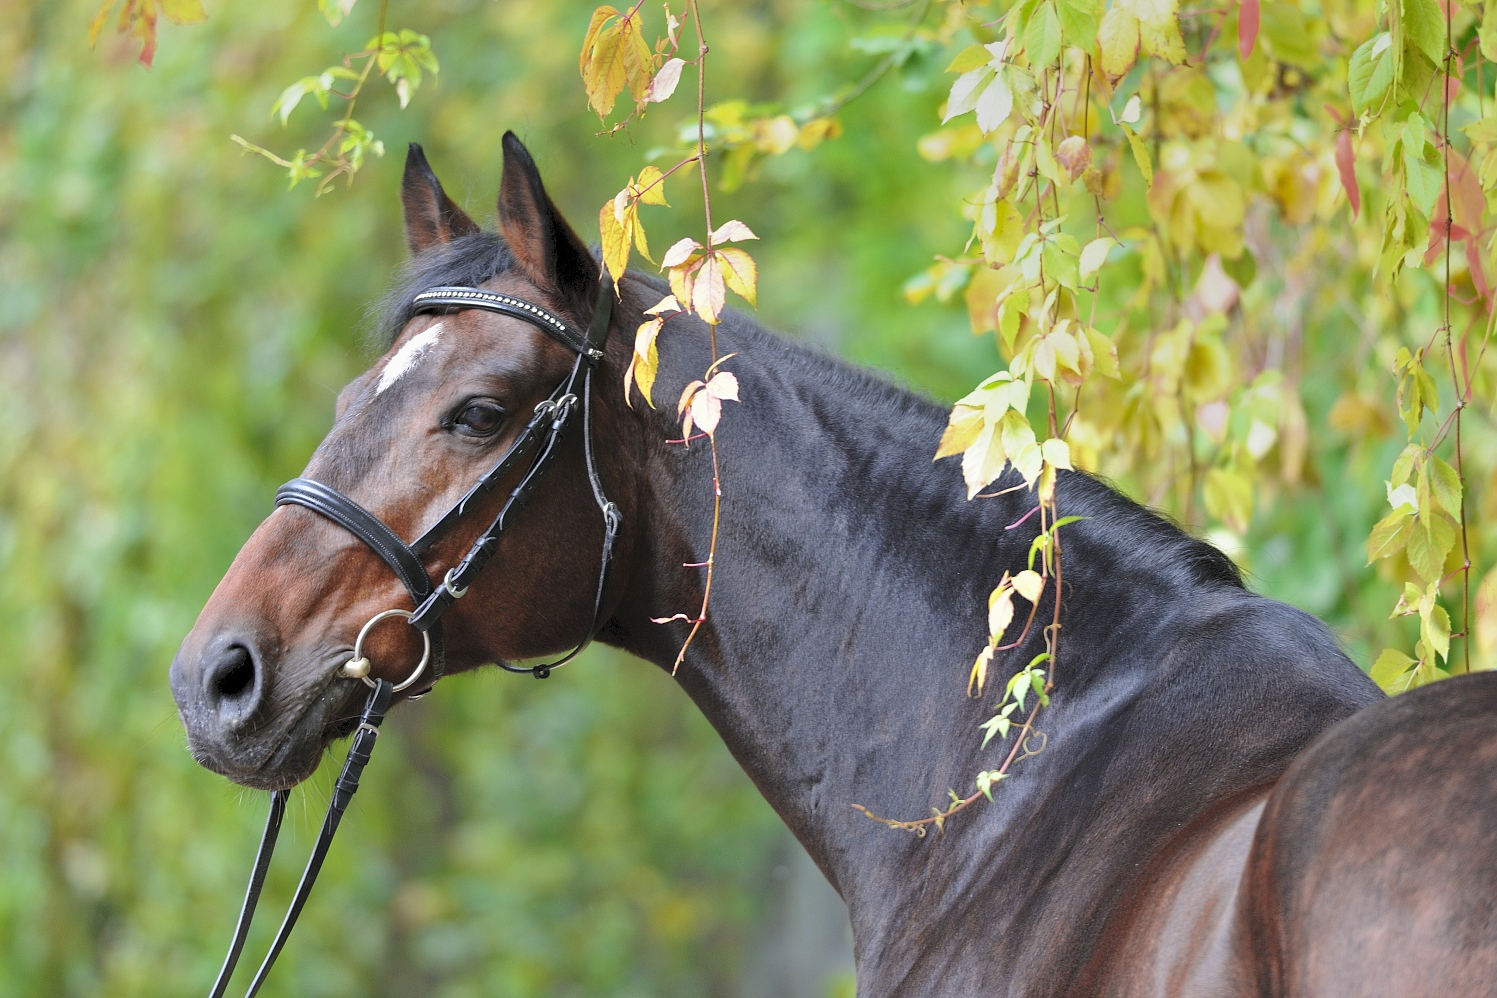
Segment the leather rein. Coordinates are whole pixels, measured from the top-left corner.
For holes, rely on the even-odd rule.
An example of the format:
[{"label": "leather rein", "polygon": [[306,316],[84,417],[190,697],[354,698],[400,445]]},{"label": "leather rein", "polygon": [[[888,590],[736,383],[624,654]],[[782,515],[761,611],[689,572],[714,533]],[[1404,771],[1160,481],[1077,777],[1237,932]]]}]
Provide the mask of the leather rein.
[{"label": "leather rein", "polygon": [[[591,626],[576,647],[558,660],[527,668],[499,662],[505,670],[545,679],[588,647],[600,626],[609,568],[622,518],[617,506],[606,498],[596,468],[591,436],[592,375],[607,338],[614,295],[613,281],[604,273],[590,324],[584,334],[554,312],[517,297],[472,287],[442,286],[415,295],[411,314],[478,309],[517,318],[534,325],[578,354],[571,372],[536,410],[511,446],[475,485],[414,542],[407,544],[378,517],[334,488],[308,478],[295,478],[276,491],[275,506],[299,504],[346,528],[379,555],[406,587],[416,609],[389,609],[374,616],[359,631],[351,658],[340,667],[338,677],[360,679],[371,689],[318,837],[283,921],[245,996],[256,996],[285,943],[312,889],[340,821],[358,787],[393,695],[426,676],[426,685],[410,699],[424,696],[445,670],[441,617],[465,593],[496,551],[500,536],[527,503],[537,484],[558,455],[564,434],[580,404],[586,469],[596,505],[606,526]],[[490,493],[529,457],[530,464],[487,528],[475,540],[464,557],[434,584],[421,556],[465,515],[473,503]],[[234,936],[209,998],[222,998],[244,946],[284,815],[289,791],[277,789],[274,793]],[[423,637],[423,658],[400,683],[370,677],[371,663],[362,651],[366,636],[377,623],[400,616]]]}]

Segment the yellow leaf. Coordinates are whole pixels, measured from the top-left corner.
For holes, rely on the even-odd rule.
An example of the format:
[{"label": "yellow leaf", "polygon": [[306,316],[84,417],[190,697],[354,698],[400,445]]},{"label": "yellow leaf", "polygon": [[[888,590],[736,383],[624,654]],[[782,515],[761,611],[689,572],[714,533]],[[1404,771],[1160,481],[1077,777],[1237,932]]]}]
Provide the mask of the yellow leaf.
[{"label": "yellow leaf", "polygon": [[636,333],[633,356],[624,373],[624,395],[627,403],[632,407],[630,396],[631,383],[637,383],[641,395],[653,409],[652,389],[658,370],[659,359],[656,339],[665,319],[656,317],[640,325]]},{"label": "yellow leaf", "polygon": [[991,644],[998,645],[1002,640],[1004,633],[1014,617],[1014,608],[1012,598],[1012,582],[1005,577],[990,595],[988,620]]},{"label": "yellow leaf", "polygon": [[637,12],[632,12],[620,22],[622,28],[623,56],[626,79],[630,91],[635,100],[641,102],[647,99],[655,72],[655,55],[649,44],[643,37]]},{"label": "yellow leaf", "polygon": [[680,301],[689,304],[692,300],[695,279],[692,271],[686,266],[671,267],[668,272],[670,286],[674,297]]},{"label": "yellow leaf", "polygon": [[1069,444],[1063,439],[1057,438],[1051,438],[1041,444],[1042,457],[1047,465],[1054,468],[1072,470],[1073,466],[1071,461]]},{"label": "yellow leaf", "polygon": [[1007,463],[1008,458],[996,423],[984,421],[975,439],[962,453],[962,471],[969,501],[1000,474]]},{"label": "yellow leaf", "polygon": [[972,696],[975,688],[976,694],[981,695],[986,680],[987,670],[995,651],[991,644],[984,647],[975,661],[969,677],[968,695]]},{"label": "yellow leaf", "polygon": [[799,147],[805,150],[813,149],[824,140],[838,137],[842,132],[841,123],[835,118],[823,117],[813,119],[801,126],[796,142]]},{"label": "yellow leaf", "polygon": [[627,266],[630,244],[630,234],[628,228],[628,222],[636,208],[631,203],[621,219],[614,200],[610,199],[600,210],[599,223],[604,263],[615,282],[619,280]]},{"label": "yellow leaf", "polygon": [[1139,40],[1143,50],[1177,65],[1185,63],[1186,53],[1176,18],[1178,0],[1117,0],[1118,5],[1129,11],[1138,20]]},{"label": "yellow leaf", "polygon": [[609,25],[601,30],[597,37],[593,57],[584,71],[584,85],[589,98],[589,104],[602,120],[611,112],[617,98],[628,82],[626,60],[627,40],[619,22]]},{"label": "yellow leaf", "polygon": [[176,24],[184,25],[201,23],[207,20],[207,16],[201,0],[160,0],[161,10],[168,20]]},{"label": "yellow leaf", "polygon": [[958,404],[953,409],[933,460],[964,453],[975,441],[984,424],[983,410]]},{"label": "yellow leaf", "polygon": [[967,285],[964,296],[973,335],[980,335],[997,329],[997,307],[1001,296],[1011,287],[1015,274],[1011,271],[982,267],[976,269]]},{"label": "yellow leaf", "polygon": [[653,258],[650,253],[643,224],[639,220],[637,207],[638,201],[631,206],[629,222],[635,246],[643,257],[653,263]]},{"label": "yellow leaf", "polygon": [[1101,62],[1104,72],[1114,78],[1121,77],[1129,71],[1137,60],[1140,37],[1139,19],[1120,2],[1110,7],[1103,16],[1099,30],[1098,43],[1101,50]]},{"label": "yellow leaf", "polygon": [[1014,589],[1029,602],[1033,604],[1037,603],[1043,591],[1044,585],[1044,579],[1035,571],[1026,568],[1012,579]]},{"label": "yellow leaf", "polygon": [[722,274],[728,288],[748,301],[751,306],[757,308],[756,295],[757,267],[754,261],[747,252],[738,248],[731,247],[715,251],[722,264]]},{"label": "yellow leaf", "polygon": [[588,67],[593,57],[596,41],[603,24],[611,18],[619,15],[619,11],[611,6],[605,5],[596,9],[593,13],[587,30],[579,57],[578,69],[585,81],[588,76]]},{"label": "yellow leaf", "polygon": [[1140,136],[1132,129],[1126,126],[1121,126],[1129,142],[1134,158],[1147,186],[1152,187],[1154,174],[1151,158],[1146,146]]},{"label": "yellow leaf", "polygon": [[95,46],[109,15],[117,0],[102,0],[90,23],[86,42],[91,50]]},{"label": "yellow leaf", "polygon": [[1085,327],[1085,333],[1094,358],[1094,369],[1106,377],[1118,380],[1121,376],[1116,345],[1112,340],[1093,328]]},{"label": "yellow leaf", "polygon": [[664,186],[664,180],[661,170],[653,165],[647,165],[640,172],[636,186],[639,200],[646,204],[668,206],[665,195]]}]

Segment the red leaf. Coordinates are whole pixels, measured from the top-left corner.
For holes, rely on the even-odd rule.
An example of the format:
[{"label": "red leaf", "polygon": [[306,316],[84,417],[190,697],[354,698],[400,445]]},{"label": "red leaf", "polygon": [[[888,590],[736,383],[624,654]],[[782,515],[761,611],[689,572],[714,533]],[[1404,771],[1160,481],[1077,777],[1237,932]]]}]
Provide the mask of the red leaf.
[{"label": "red leaf", "polygon": [[[1448,149],[1450,189],[1453,194],[1453,216],[1458,228],[1463,228],[1471,232],[1482,231],[1482,219],[1486,204],[1485,196],[1478,176],[1468,160],[1453,148]],[[1436,208],[1436,214],[1443,217],[1445,213],[1443,205]]]},{"label": "red leaf", "polygon": [[1478,294],[1482,299],[1490,301],[1492,290],[1485,274],[1481,261],[1481,253],[1476,240],[1467,240],[1466,245],[1466,258],[1473,285]]},{"label": "red leaf", "polygon": [[1335,157],[1339,174],[1353,211],[1354,217],[1359,214],[1361,203],[1360,191],[1355,172],[1355,159],[1350,129],[1340,131],[1337,139]]},{"label": "red leaf", "polygon": [[1241,0],[1239,9],[1238,38],[1240,58],[1245,61],[1249,58],[1253,51],[1259,30],[1260,18],[1260,7],[1259,0]]}]

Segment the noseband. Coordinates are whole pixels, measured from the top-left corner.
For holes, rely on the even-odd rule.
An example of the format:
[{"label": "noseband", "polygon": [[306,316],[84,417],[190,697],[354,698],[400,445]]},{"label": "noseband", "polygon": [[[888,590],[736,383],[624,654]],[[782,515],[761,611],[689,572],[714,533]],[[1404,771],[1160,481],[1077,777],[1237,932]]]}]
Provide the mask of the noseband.
[{"label": "noseband", "polygon": [[[445,669],[440,618],[463,595],[496,552],[500,536],[525,506],[539,481],[558,455],[563,435],[580,402],[586,468],[593,495],[606,525],[591,625],[576,647],[558,660],[526,668],[499,662],[506,671],[531,674],[541,680],[577,656],[592,640],[600,625],[608,572],[621,520],[619,509],[604,494],[596,468],[591,436],[591,382],[608,334],[615,286],[605,273],[588,330],[582,334],[557,314],[520,298],[471,287],[436,287],[414,296],[411,314],[478,309],[517,318],[537,327],[578,354],[572,371],[539,405],[512,445],[466,494],[410,545],[374,514],[332,487],[308,478],[293,479],[276,491],[275,506],[298,504],[326,517],[355,535],[383,559],[410,593],[414,609],[392,608],[375,615],[359,631],[351,658],[339,669],[339,677],[361,679],[371,690],[317,841],[286,916],[245,997],[257,994],[303,908],[342,817],[358,785],[392,696],[425,676],[428,682],[412,699],[425,695]],[[468,513],[468,509],[508,477],[529,457],[530,464],[486,529],[478,536],[462,559],[434,584],[421,556]],[[415,669],[398,684],[370,677],[372,665],[362,650],[366,635],[379,621],[400,616],[423,637],[423,655]],[[246,939],[284,813],[288,791],[275,791],[233,941],[209,998],[222,998]]]}]

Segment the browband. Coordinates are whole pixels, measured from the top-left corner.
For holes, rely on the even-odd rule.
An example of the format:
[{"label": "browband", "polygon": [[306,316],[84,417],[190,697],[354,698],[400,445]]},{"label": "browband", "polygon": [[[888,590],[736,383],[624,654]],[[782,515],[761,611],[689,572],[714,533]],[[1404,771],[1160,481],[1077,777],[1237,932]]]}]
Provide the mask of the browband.
[{"label": "browband", "polygon": [[412,313],[417,314],[449,308],[460,309],[476,308],[521,319],[538,327],[591,362],[599,361],[603,355],[602,345],[606,338],[611,311],[612,297],[611,281],[604,281],[608,288],[600,297],[586,336],[581,334],[563,319],[551,312],[524,300],[500,293],[465,287],[443,286],[430,289],[415,296],[412,302]]}]

